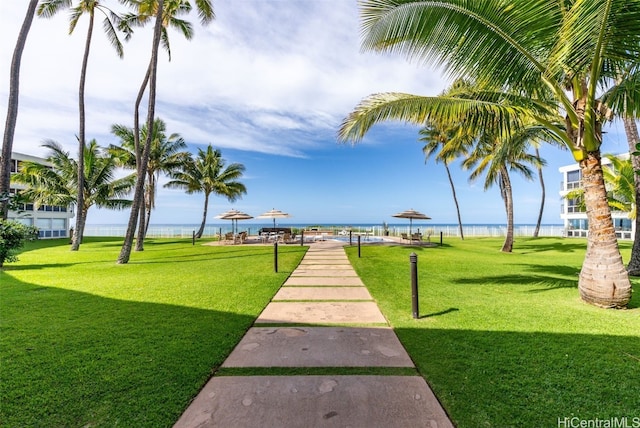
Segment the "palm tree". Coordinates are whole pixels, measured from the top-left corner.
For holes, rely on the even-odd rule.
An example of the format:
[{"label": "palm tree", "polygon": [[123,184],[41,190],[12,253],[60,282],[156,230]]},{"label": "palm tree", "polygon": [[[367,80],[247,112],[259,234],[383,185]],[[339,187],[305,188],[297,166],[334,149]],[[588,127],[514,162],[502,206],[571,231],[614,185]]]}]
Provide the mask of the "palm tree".
[{"label": "palm tree", "polygon": [[[68,206],[77,204],[78,162],[74,161],[69,155],[57,142],[48,139],[42,147],[48,148],[50,153],[47,158],[48,165],[32,162],[22,162],[19,172],[11,176],[13,181],[26,185],[27,189],[21,192],[22,196],[38,205],[57,205]],[[102,151],[95,140],[91,140],[85,148],[84,155],[84,169],[83,205],[77,208],[77,215],[86,221],[88,210],[94,205],[101,208],[116,209],[123,209],[130,206],[131,201],[124,198],[131,189],[135,180],[134,174],[118,179],[114,178],[118,165],[114,156]],[[75,230],[75,235],[80,235],[84,229],[84,223],[81,228]],[[82,241],[82,236],[78,236],[77,240]]]},{"label": "palm tree", "polygon": [[597,306],[611,308],[625,307],[630,300],[631,286],[618,246],[610,210],[607,204],[600,154],[603,123],[615,114],[639,117],[640,94],[637,83],[637,72],[616,84],[622,70],[637,68],[640,51],[640,1],[608,0],[546,2],[486,0],[481,2],[458,0],[427,2],[416,0],[360,0],[364,49],[400,53],[414,60],[444,65],[451,76],[469,78],[495,89],[477,92],[475,99],[454,99],[450,97],[423,97],[407,94],[376,94],[364,99],[344,121],[339,131],[339,139],[357,142],[376,123],[390,119],[402,120],[421,125],[430,120],[452,121],[464,116],[469,126],[478,129],[496,122],[507,132],[512,122],[528,118],[545,126],[569,149],[581,169],[585,191],[589,227],[588,244],[578,284],[580,295],[584,301]]},{"label": "palm tree", "polygon": [[[138,106],[146,87],[149,87],[147,118],[147,128],[152,129],[154,120],[156,96],[158,48],[161,40],[166,16],[164,12],[164,0],[130,0],[126,2],[137,8],[139,15],[155,15],[155,20],[150,63],[145,75],[139,93],[134,114],[134,136],[139,136]],[[144,197],[144,184],[151,143],[151,133],[148,133],[143,150],[139,150],[139,142],[136,146],[136,153],[142,153],[137,162],[138,179],[136,183],[133,202],[123,245],[117,260],[118,264],[128,263],[130,256],[137,220]],[[202,24],[206,24],[214,18],[213,8],[209,0],[196,0],[196,4]],[[189,2],[184,0],[166,0],[169,7],[177,1],[181,4]],[[142,242],[138,239],[138,249],[142,250]],[[166,10],[171,11],[170,7]]]},{"label": "palm tree", "polygon": [[175,172],[171,174],[172,180],[164,186],[170,188],[183,188],[188,194],[199,193],[204,193],[205,197],[202,222],[196,235],[197,239],[202,236],[206,224],[209,196],[213,194],[226,197],[228,201],[233,202],[246,193],[246,186],[238,181],[242,176],[245,169],[244,165],[237,163],[233,163],[225,167],[225,162],[222,158],[220,150],[214,150],[210,144],[206,150],[199,149],[196,159],[191,161],[184,171]]},{"label": "palm tree", "polygon": [[[116,50],[119,57],[123,58],[123,49],[114,26],[114,22],[118,23],[119,17],[113,11],[102,5],[99,0],[81,0],[75,7],[71,7],[73,0],[43,0],[38,9],[38,15],[48,18],[53,16],[60,11],[71,8],[69,34],[72,34],[81,16],[85,14],[89,15],[89,20],[81,69],[79,88],[79,123],[78,146],[78,189],[77,193],[78,199],[77,206],[84,206],[83,196],[84,180],[83,174],[84,168],[83,155],[86,143],[85,128],[86,121],[85,106],[85,86],[88,62],[92,39],[95,13],[99,11],[104,15],[103,26],[109,41]],[[82,228],[86,221],[81,216],[83,211],[79,210],[76,219],[76,233],[73,238],[71,250],[76,252],[79,248],[80,242],[79,238],[84,234]]]},{"label": "palm tree", "polygon": [[454,151],[446,149],[449,144],[457,138],[464,138],[461,125],[445,126],[433,124],[426,126],[419,131],[420,136],[419,141],[426,142],[422,149],[425,156],[425,162],[433,155],[437,153],[435,156],[436,163],[442,162],[445,168],[451,188],[454,202],[456,208],[460,237],[464,241],[464,234],[459,205],[453,180],[450,172],[449,165],[451,161],[460,156],[466,155],[466,149],[464,146]]},{"label": "palm tree", "polygon": [[[157,118],[154,123],[151,150],[147,167],[147,178],[145,186],[145,207],[146,215],[139,218],[144,222],[139,226],[145,237],[150,222],[151,212],[155,207],[155,202],[157,194],[157,185],[161,172],[168,175],[184,166],[190,157],[189,153],[184,150],[187,146],[183,138],[177,132],[166,136],[166,125],[164,120]],[[121,139],[121,146],[110,146],[109,150],[117,157],[121,165],[127,168],[136,169],[136,160],[134,136],[134,129],[118,124],[112,126],[112,133]],[[145,124],[141,131],[142,138],[146,140],[147,129]]]},{"label": "palm tree", "polygon": [[532,180],[534,174],[527,164],[541,167],[543,163],[539,157],[529,154],[526,150],[533,133],[538,131],[528,128],[523,128],[518,132],[506,137],[490,132],[483,132],[478,138],[476,145],[461,165],[466,169],[471,169],[470,180],[475,180],[485,173],[484,190],[488,189],[494,184],[498,184],[504,204],[507,218],[507,231],[501,251],[506,252],[512,252],[513,247],[514,225],[513,193],[509,171],[514,171],[519,173],[528,180]]},{"label": "palm tree", "polygon": [[[640,171],[640,154],[637,154],[638,147],[637,146],[640,142],[636,121],[630,117],[623,118],[624,127],[628,142],[629,150],[631,154],[631,160],[635,171]],[[640,276],[640,216],[635,216],[635,227],[634,242],[629,262],[627,266],[627,270],[630,275],[636,276]],[[640,199],[640,174],[636,173],[634,176],[635,198],[636,201]]]},{"label": "palm tree", "polygon": [[17,120],[19,101],[19,84],[21,57],[26,43],[26,39],[31,26],[38,2],[38,0],[30,0],[24,20],[17,40],[12,59],[10,73],[10,81],[7,114],[3,140],[2,153],[0,157],[0,219],[8,219],[8,198],[10,187],[11,161],[11,155],[13,147],[13,141]]}]

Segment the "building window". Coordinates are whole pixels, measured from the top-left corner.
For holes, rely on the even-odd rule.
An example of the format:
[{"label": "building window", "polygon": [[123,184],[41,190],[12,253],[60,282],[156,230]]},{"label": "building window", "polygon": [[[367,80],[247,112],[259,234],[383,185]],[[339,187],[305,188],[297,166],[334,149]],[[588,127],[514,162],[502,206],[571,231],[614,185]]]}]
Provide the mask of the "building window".
[{"label": "building window", "polygon": [[568,171],[567,173],[567,177],[566,190],[577,189],[575,188],[580,188],[581,184],[581,172],[580,170],[576,170],[574,171]]},{"label": "building window", "polygon": [[631,231],[632,229],[632,223],[631,219],[623,218],[614,218],[613,220],[615,229],[619,231]]},{"label": "building window", "polygon": [[585,210],[582,203],[581,198],[576,198],[574,199],[568,199],[567,202],[567,213],[576,213],[585,212]]},{"label": "building window", "polygon": [[588,220],[586,219],[571,219],[567,222],[569,223],[569,227],[570,229],[579,230],[587,230],[588,228]]}]

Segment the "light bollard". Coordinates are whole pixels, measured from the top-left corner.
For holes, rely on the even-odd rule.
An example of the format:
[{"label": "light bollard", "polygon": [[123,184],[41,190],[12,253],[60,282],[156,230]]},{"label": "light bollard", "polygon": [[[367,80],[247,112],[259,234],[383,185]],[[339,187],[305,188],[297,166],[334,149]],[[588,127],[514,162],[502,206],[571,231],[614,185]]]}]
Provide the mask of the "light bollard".
[{"label": "light bollard", "polygon": [[278,245],[277,241],[275,242],[274,243],[274,270],[277,274],[278,270]]},{"label": "light bollard", "polygon": [[304,230],[302,230],[301,233],[300,245],[303,246],[304,244]]},{"label": "light bollard", "polygon": [[418,284],[417,261],[417,254],[414,252],[410,254],[411,279],[412,299],[412,310],[414,319],[419,319],[418,289]]},{"label": "light bollard", "polygon": [[352,240],[352,232],[350,229],[349,234],[349,246],[352,246],[353,245]]},{"label": "light bollard", "polygon": [[358,258],[361,258],[361,237],[359,234],[357,238],[358,248]]},{"label": "light bollard", "polygon": [[195,236],[196,234],[195,229],[192,234],[192,245],[195,245],[195,241],[196,237]]}]

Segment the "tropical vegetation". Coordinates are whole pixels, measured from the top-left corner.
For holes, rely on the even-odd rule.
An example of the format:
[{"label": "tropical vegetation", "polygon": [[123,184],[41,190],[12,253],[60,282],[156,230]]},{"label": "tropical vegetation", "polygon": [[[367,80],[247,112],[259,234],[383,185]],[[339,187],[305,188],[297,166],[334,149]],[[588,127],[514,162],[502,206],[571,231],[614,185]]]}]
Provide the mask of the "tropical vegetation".
[{"label": "tropical vegetation", "polygon": [[[48,164],[35,162],[23,161],[18,172],[12,175],[12,181],[27,186],[20,192],[22,197],[32,202],[37,206],[45,205],[74,206],[78,199],[76,194],[77,190],[78,174],[77,163],[57,142],[49,140],[42,146],[50,150],[46,160]],[[84,150],[84,167],[83,206],[77,208],[76,213],[86,221],[88,211],[93,206],[111,209],[123,209],[131,206],[131,201],[127,197],[135,181],[135,174],[130,174],[121,178],[115,178],[118,166],[116,159],[113,155],[99,147],[95,140],[91,140]],[[74,238],[82,242],[84,223],[80,229],[75,229]]]},{"label": "tropical vegetation", "polygon": [[[173,18],[178,15],[189,12],[191,8],[190,2],[186,0],[167,0],[165,9],[165,0],[126,0],[126,2],[134,8],[137,18],[123,20],[123,31],[131,33],[131,22],[137,21],[143,24],[153,17],[154,21],[154,27],[149,66],[146,71],[136,99],[134,110],[134,122],[135,152],[137,156],[137,180],[134,192],[133,201],[123,244],[117,260],[118,265],[128,263],[132,247],[138,216],[144,214],[141,208],[144,202],[144,185],[148,161],[150,154],[152,133],[148,133],[142,149],[138,138],[140,134],[139,113],[139,107],[146,89],[148,88],[147,129],[152,129],[155,118],[156,90],[158,53],[160,43],[164,40],[164,45],[168,48],[166,33],[166,28],[177,23]],[[195,0],[201,24],[206,25],[216,17],[210,0]],[[143,249],[142,231],[139,231],[136,247],[137,251]],[[190,27],[183,21],[176,26],[184,32]]]},{"label": "tropical vegetation", "polygon": [[226,164],[219,149],[214,150],[211,144],[205,150],[199,149],[196,158],[186,162],[183,170],[178,170],[170,173],[171,181],[164,185],[169,188],[177,188],[184,189],[188,194],[199,193],[204,193],[204,207],[201,225],[195,235],[196,238],[201,238],[206,224],[210,194],[225,197],[229,202],[233,202],[246,193],[246,186],[239,181],[245,170],[244,164],[236,163]]},{"label": "tropical vegetation", "polygon": [[[138,240],[143,240],[146,236],[151,217],[151,213],[155,206],[158,182],[161,173],[168,175],[185,167],[191,158],[190,153],[186,151],[187,145],[183,138],[178,133],[166,134],[166,123],[158,117],[154,122],[152,140],[147,169],[147,176],[145,185],[144,200],[145,215],[140,215],[139,228]],[[135,153],[135,143],[134,130],[123,125],[114,124],[111,132],[120,139],[120,146],[111,145],[109,149],[111,153],[115,155],[121,165],[129,169],[136,169],[136,160],[141,155]],[[146,125],[142,125],[141,136],[144,141],[148,131]]]},{"label": "tropical vegetation", "polygon": [[[79,119],[77,175],[77,197],[76,206],[80,207],[84,206],[84,156],[86,141],[86,123],[85,90],[88,63],[93,33],[95,13],[99,12],[104,15],[103,28],[111,45],[115,48],[119,57],[123,57],[123,48],[114,24],[118,22],[119,16],[111,10],[103,5],[99,0],[80,0],[77,5],[72,7],[72,0],[42,0],[38,9],[38,15],[48,18],[63,10],[71,9],[70,18],[69,34],[72,34],[82,16],[87,14],[89,20],[80,74],[79,91]],[[76,233],[72,239],[71,250],[79,250],[83,230],[86,219],[81,216],[85,213],[80,209],[76,216]]]},{"label": "tropical vegetation", "polygon": [[0,269],[2,269],[5,262],[16,262],[18,259],[16,254],[19,249],[22,248],[26,241],[36,240],[38,236],[38,232],[37,228],[23,224],[17,221],[0,219]]},{"label": "tropical vegetation", "polygon": [[582,173],[589,228],[589,244],[578,281],[581,298],[588,303],[607,308],[624,308],[631,298],[631,285],[621,257],[610,211],[607,202],[601,162],[602,125],[616,116],[640,117],[640,90],[637,84],[640,52],[640,1],[608,0],[545,2],[488,0],[481,2],[458,0],[427,2],[416,0],[362,0],[360,4],[363,36],[362,47],[367,50],[400,54],[420,63],[443,66],[450,77],[471,79],[480,86],[465,94],[435,97],[396,93],[375,94],[366,98],[344,119],[338,134],[342,141],[358,142],[374,124],[391,119],[406,121],[422,126],[434,120],[440,123],[463,122],[472,129],[510,134],[521,123],[533,122],[543,126],[571,152]]},{"label": "tropical vegetation", "polygon": [[[19,81],[21,60],[27,37],[31,27],[38,3],[38,0],[29,0],[27,7],[27,11],[15,46],[10,69],[9,93],[7,110],[7,114],[3,138],[2,153],[0,157],[0,195],[5,195],[9,194],[10,186],[11,162],[11,155],[13,147],[13,142],[18,113],[19,99]],[[0,199],[0,219],[7,219],[8,215],[8,200],[4,197]]]}]

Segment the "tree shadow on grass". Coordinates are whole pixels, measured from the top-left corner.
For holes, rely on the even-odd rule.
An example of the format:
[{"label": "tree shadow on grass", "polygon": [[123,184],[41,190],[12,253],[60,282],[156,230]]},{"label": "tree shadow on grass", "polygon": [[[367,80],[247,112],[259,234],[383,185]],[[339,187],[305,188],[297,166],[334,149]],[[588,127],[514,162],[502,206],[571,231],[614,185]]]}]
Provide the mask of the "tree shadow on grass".
[{"label": "tree shadow on grass", "polygon": [[460,284],[477,285],[489,284],[496,285],[507,285],[534,286],[538,285],[542,286],[529,292],[538,292],[563,288],[577,288],[579,271],[574,266],[560,265],[543,265],[522,264],[513,266],[515,270],[523,273],[503,275],[492,275],[464,278],[458,278],[452,282]]},{"label": "tree shadow on grass", "polygon": [[496,427],[544,427],[557,426],[559,418],[578,416],[582,419],[608,419],[612,417],[637,417],[640,404],[637,381],[640,377],[640,338],[636,336],[623,336],[430,329],[399,328],[395,330],[416,365],[446,409],[457,427],[491,426]]},{"label": "tree shadow on grass", "polygon": [[536,238],[516,239],[514,246],[514,252],[523,254],[532,253],[540,253],[548,251],[554,252],[567,253],[578,252],[583,254],[586,250],[586,240],[574,239],[569,239],[559,240],[555,238]]},{"label": "tree shadow on grass", "polygon": [[244,314],[163,304],[119,300],[78,292],[13,281],[0,289],[2,295],[0,363],[0,419],[4,426],[171,426],[252,323],[255,318]]}]

